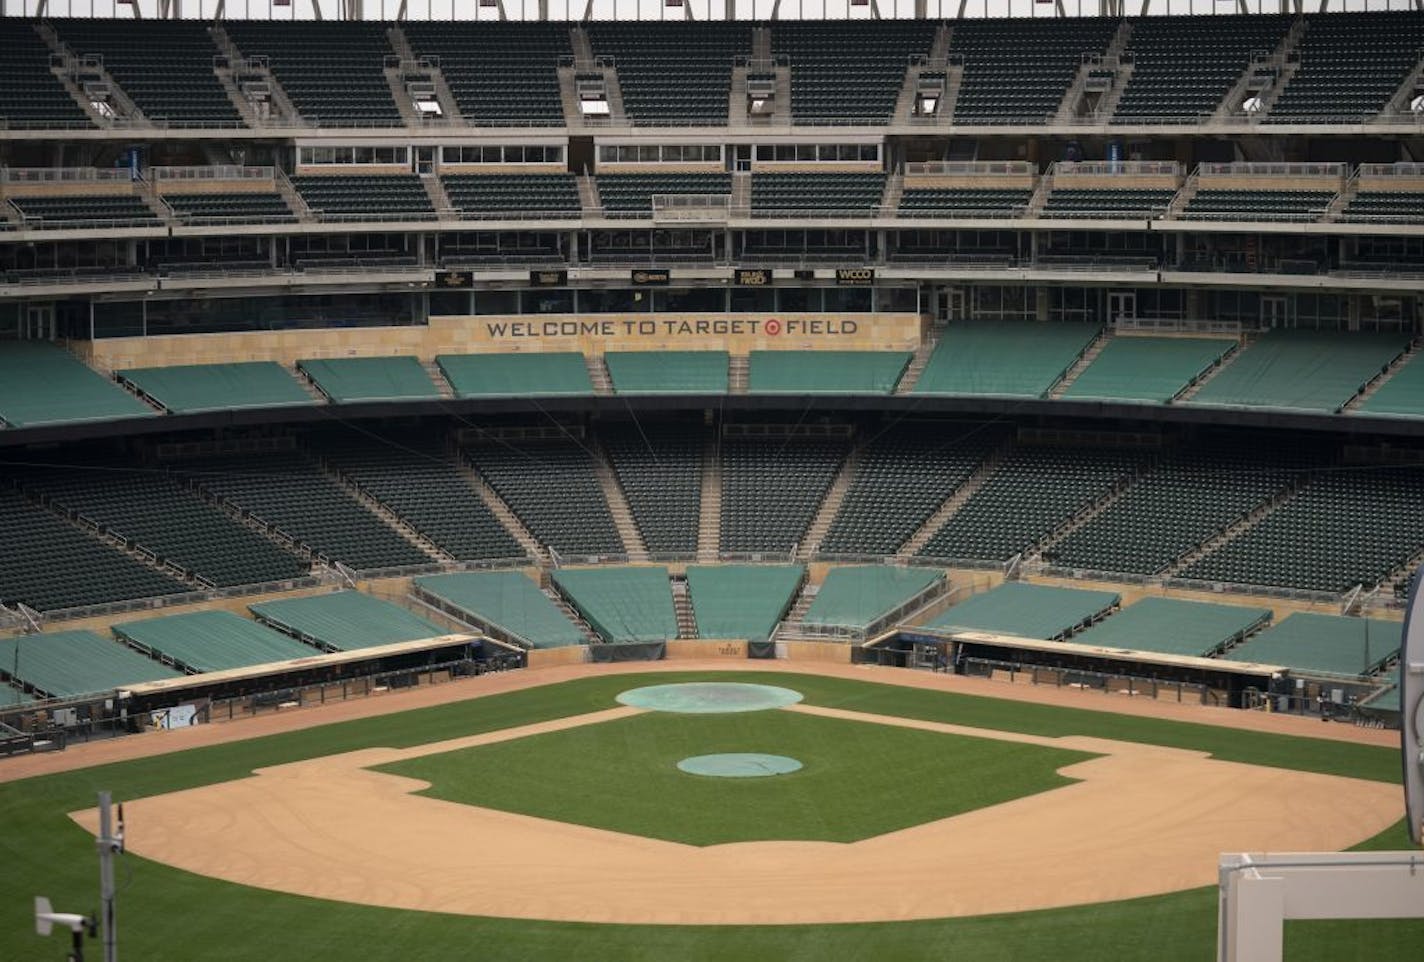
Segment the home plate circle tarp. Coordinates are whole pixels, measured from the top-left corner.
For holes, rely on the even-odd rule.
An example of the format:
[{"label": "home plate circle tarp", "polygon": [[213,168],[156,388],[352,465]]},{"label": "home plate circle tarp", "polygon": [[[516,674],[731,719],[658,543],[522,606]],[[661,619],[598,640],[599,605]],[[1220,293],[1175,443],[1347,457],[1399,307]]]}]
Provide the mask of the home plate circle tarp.
[{"label": "home plate circle tarp", "polygon": [[621,704],[642,709],[676,713],[707,714],[754,711],[778,708],[798,703],[804,698],[801,693],[790,689],[767,685],[736,683],[683,683],[642,687],[622,692],[615,698]]},{"label": "home plate circle tarp", "polygon": [[762,777],[787,774],[800,770],[803,766],[801,762],[791,757],[758,753],[723,753],[689,757],[678,762],[677,767],[680,771],[695,775],[736,778]]}]

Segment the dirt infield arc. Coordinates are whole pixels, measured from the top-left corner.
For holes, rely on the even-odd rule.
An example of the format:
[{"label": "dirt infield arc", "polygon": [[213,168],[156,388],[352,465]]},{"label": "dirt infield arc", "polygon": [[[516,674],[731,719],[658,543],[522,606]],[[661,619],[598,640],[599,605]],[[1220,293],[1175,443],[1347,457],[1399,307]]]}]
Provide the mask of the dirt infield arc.
[{"label": "dirt infield arc", "polygon": [[[779,709],[1101,753],[1102,757],[1063,768],[1077,784],[849,844],[814,842],[748,842],[700,848],[417,796],[423,782],[367,770],[369,766],[635,715],[628,707],[405,749],[371,749],[259,770],[250,778],[129,802],[129,850],[151,860],[245,885],[355,903],[462,914],[593,922],[684,924],[751,924],[905,920],[1019,911],[1137,897],[1215,883],[1217,853],[1229,850],[1338,850],[1370,837],[1399,819],[1401,803],[1396,785],[1218,761],[1196,752],[1084,737],[1047,738],[804,706]],[[75,814],[92,831],[94,813]]]}]

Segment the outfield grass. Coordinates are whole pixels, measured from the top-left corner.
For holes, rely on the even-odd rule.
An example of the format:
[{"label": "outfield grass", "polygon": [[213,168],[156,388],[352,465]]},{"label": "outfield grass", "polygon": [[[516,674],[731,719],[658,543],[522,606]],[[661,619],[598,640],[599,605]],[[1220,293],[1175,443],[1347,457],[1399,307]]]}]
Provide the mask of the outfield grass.
[{"label": "outfield grass", "polygon": [[[1087,753],[780,711],[761,711],[718,715],[647,714],[379,766],[377,770],[430,781],[431,787],[420,795],[693,845],[777,839],[852,842],[1073,783],[1055,770],[1097,756]],[[679,772],[677,762],[690,756],[725,752],[761,752],[787,755],[804,763],[800,772],[769,778],[712,778]]]},{"label": "outfield grass", "polygon": [[[1215,952],[1215,889],[1203,889],[1152,898],[1001,916],[884,924],[747,927],[600,926],[463,917],[371,908],[278,894],[196,876],[127,856],[119,869],[122,958],[147,962],[234,960],[281,962],[358,957],[367,962],[476,957],[482,960],[575,960],[579,962],[801,960],[916,960],[927,959],[1202,962]],[[34,894],[51,895],[58,910],[90,911],[96,905],[97,877],[93,841],[63,813],[94,805],[94,791],[108,788],[121,800],[243,777],[254,768],[370,746],[402,747],[611,707],[613,695],[643,681],[626,675],[605,676],[389,716],[346,722],[243,742],[0,785],[0,960],[61,959],[63,940],[35,936],[31,911]],[[808,676],[737,673],[735,680],[782,684],[804,692],[809,703],[1054,736],[1080,734],[1200,749],[1231,760],[1395,782],[1401,777],[1398,750],[1264,734]],[[1291,962],[1418,962],[1424,942],[1424,922],[1293,924],[1288,929]],[[1408,848],[1402,821],[1368,847]],[[658,673],[657,683],[726,677],[711,673]]]}]

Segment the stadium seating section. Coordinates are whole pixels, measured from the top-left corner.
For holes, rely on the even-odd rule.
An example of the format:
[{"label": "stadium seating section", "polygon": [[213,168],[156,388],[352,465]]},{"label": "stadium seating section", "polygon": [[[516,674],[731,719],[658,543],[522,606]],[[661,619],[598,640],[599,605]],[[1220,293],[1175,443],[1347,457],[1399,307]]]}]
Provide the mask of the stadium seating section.
[{"label": "stadium seating section", "polygon": [[1176,192],[1173,188],[1091,188],[1054,186],[1046,198],[1041,216],[1048,218],[1094,218],[1113,219],[1157,217],[1162,215],[1170,204]]},{"label": "stadium seating section", "polygon": [[820,555],[891,555],[970,477],[1001,438],[996,429],[977,424],[937,430],[934,424],[908,424],[886,430],[865,444],[852,481],[839,510],[819,548]]},{"label": "stadium seating section", "polygon": [[571,55],[569,32],[565,24],[493,22],[467,23],[409,21],[400,25],[416,55],[435,58],[465,122],[477,126],[561,126],[564,122],[557,72],[559,58]]},{"label": "stadium seating section", "polygon": [[472,174],[468,175],[449,175],[442,178],[442,183],[451,203],[461,217],[471,218],[507,215],[509,219],[578,218],[581,208],[577,184],[572,174]]},{"label": "stadium seating section", "polygon": [[885,175],[881,173],[753,173],[751,181],[752,217],[804,217],[809,215],[847,217],[869,217],[879,212],[884,191]]},{"label": "stadium seating section", "polygon": [[439,600],[442,605],[457,610],[479,625],[496,627],[535,648],[549,648],[588,643],[588,639],[537,586],[534,581],[520,572],[495,572],[459,573],[418,577],[414,583],[418,590]]},{"label": "stadium seating section", "polygon": [[492,441],[464,449],[479,473],[539,541],[563,555],[578,556],[620,555],[624,549],[594,470],[589,451],[580,443],[573,440],[532,442]]},{"label": "stadium seating section", "polygon": [[755,394],[777,393],[788,394],[891,394],[912,357],[909,352],[831,351],[772,351],[752,350],[749,355],[748,392]]},{"label": "stadium seating section", "polygon": [[105,69],[148,121],[165,126],[246,126],[215,75],[213,65],[217,49],[202,20],[158,20],[130,21],[112,19],[53,21],[61,40],[77,55],[100,54]]},{"label": "stadium seating section", "polygon": [[180,222],[191,224],[291,223],[297,220],[283,196],[277,192],[254,191],[236,192],[211,192],[188,194],[166,193],[162,195],[163,202],[171,208]]},{"label": "stadium seating section", "polygon": [[609,217],[628,218],[646,218],[652,216],[654,195],[730,195],[732,191],[731,175],[723,173],[629,174],[599,174],[595,180],[604,214]]},{"label": "stadium seating section", "polygon": [[1309,190],[1257,189],[1225,189],[1205,188],[1199,190],[1191,197],[1180,216],[1186,219],[1267,221],[1315,221],[1321,219],[1337,192],[1329,189]]},{"label": "stadium seating section", "polygon": [[634,125],[726,125],[728,118],[733,58],[751,54],[751,23],[718,23],[714,21],[701,23],[655,22],[594,22],[587,32],[594,56],[611,55],[615,61],[625,114]]},{"label": "stadium seating section", "polygon": [[479,397],[592,395],[593,387],[583,356],[575,353],[443,355],[436,358],[438,366],[458,397]]},{"label": "stadium seating section", "polygon": [[838,438],[794,436],[782,438],[761,439],[730,437],[722,439],[722,486],[721,551],[735,553],[787,553],[802,539],[847,453],[846,441]]},{"label": "stadium seating section", "polygon": [[164,662],[198,673],[236,669],[313,656],[315,649],[286,635],[228,611],[201,611],[163,617],[115,624],[112,629],[118,637],[136,649],[147,652]]},{"label": "stadium seating section", "polygon": [[642,394],[727,394],[729,379],[729,354],[724,351],[649,351],[645,352],[608,352],[603,356],[616,394]]},{"label": "stadium seating section", "polygon": [[806,574],[804,565],[696,565],[687,567],[686,575],[699,636],[708,639],[744,639],[755,642],[768,640],[780,620],[786,615]]},{"label": "stadium seating section", "polygon": [[25,195],[9,197],[10,202],[19,210],[26,229],[93,229],[131,227],[158,227],[163,223],[141,197],[131,194],[67,194],[60,196]]},{"label": "stadium seating section", "polygon": [[1109,340],[1099,354],[1064,391],[1063,397],[1070,399],[1095,399],[1149,403],[1168,403],[1213,366],[1236,345],[1234,341],[1212,338],[1192,338],[1119,335]]},{"label": "stadium seating section", "polygon": [[954,24],[949,47],[951,61],[963,64],[963,75],[953,114],[956,124],[976,125],[999,124],[1042,124],[1055,115],[1086,54],[1103,54],[1119,24],[1109,19],[1022,19],[1018,20],[965,20]]},{"label": "stadium seating section", "polygon": [[28,502],[14,489],[0,489],[0,543],[6,546],[0,557],[0,604],[11,606],[20,602],[40,612],[105,604],[124,600],[181,594],[191,590],[187,585],[98,540],[45,509]]},{"label": "stadium seating section", "polygon": [[492,514],[453,460],[442,448],[439,438],[407,434],[391,439],[352,433],[322,437],[314,444],[314,451],[335,471],[459,561],[492,561],[523,558],[523,549]]},{"label": "stadium seating section", "polygon": [[1129,45],[1132,55],[1132,73],[1113,114],[1118,123],[1194,123],[1211,116],[1251,62],[1253,55],[1268,55],[1276,50],[1290,25],[1290,18],[1268,16],[1239,18],[1223,23],[1211,17],[1150,17],[1135,21]]},{"label": "stadium seating section", "polygon": [[119,377],[140,393],[154,400],[172,413],[183,414],[223,410],[309,405],[316,402],[280,365],[270,361],[128,369],[119,373]]},{"label": "stadium seating section", "polygon": [[1073,643],[1097,647],[1182,656],[1207,657],[1217,653],[1270,622],[1272,615],[1271,609],[1197,602],[1148,596],[1074,636]]},{"label": "stadium seating section", "polygon": [[1344,334],[1278,330],[1267,333],[1239,353],[1212,378],[1186,403],[1190,404],[1274,408],[1330,412],[1337,411],[1407,348],[1409,337],[1400,335]]},{"label": "stadium seating section", "polygon": [[697,551],[702,475],[702,446],[700,432],[694,429],[610,424],[603,429],[600,436],[646,546],[655,555],[691,555]]},{"label": "stadium seating section", "polygon": [[0,47],[6,54],[0,61],[0,126],[10,129],[54,127],[92,127],[88,117],[50,70],[50,51],[31,21],[8,18],[0,20]]},{"label": "stadium seating section", "polygon": [[7,666],[19,665],[18,678],[37,694],[51,697],[69,697],[112,690],[121,686],[179,677],[180,672],[91,632],[79,630],[0,639],[0,660]]},{"label": "stadium seating section", "polygon": [[1348,202],[1337,218],[1339,221],[1367,223],[1424,223],[1424,190],[1396,191],[1361,188]]},{"label": "stadium seating section", "polygon": [[278,529],[322,558],[341,562],[356,570],[431,564],[432,559],[372,514],[313,462],[296,453],[270,453],[257,460],[234,455],[174,462],[172,470],[215,498],[228,502],[260,523]]},{"label": "stadium seating section", "polygon": [[562,568],[553,573],[553,580],[559,591],[606,642],[613,644],[659,642],[677,638],[677,622],[666,568],[658,567],[601,567],[597,568]]},{"label": "stadium seating section", "polygon": [[1394,372],[1361,406],[1361,410],[1373,415],[1424,416],[1424,364],[1416,354]]},{"label": "stadium seating section", "polygon": [[378,401],[437,399],[442,395],[417,357],[407,356],[387,357],[321,359],[299,361],[298,368],[332,401],[342,403]]},{"label": "stadium seating section", "polygon": [[1380,112],[1418,61],[1420,48],[1424,41],[1424,20],[1416,12],[1384,11],[1333,15],[1312,15],[1307,18],[1305,35],[1298,48],[1301,64],[1265,117],[1268,122],[1291,123],[1361,123]]},{"label": "stadium seating section", "polygon": [[0,341],[0,422],[17,427],[153,416],[157,412],[55,345],[41,342]]},{"label": "stadium seating section", "polygon": [[964,321],[951,324],[944,332],[929,361],[912,391],[917,394],[981,395],[1025,397],[1044,397],[1058,382],[1098,335],[1099,326],[1079,323],[987,322]]},{"label": "stadium seating section", "polygon": [[912,56],[927,57],[935,39],[936,25],[933,21],[887,20],[872,25],[862,22],[804,20],[779,22],[772,27],[772,53],[789,57],[791,68],[791,111],[794,122],[881,124],[890,121]]},{"label": "stadium seating section", "polygon": [[402,119],[384,75],[385,60],[396,53],[385,35],[387,24],[376,22],[300,22],[226,21],[223,28],[244,57],[267,56],[271,72],[305,122],[325,127],[375,127],[399,125]]},{"label": "stadium seating section", "polygon": [[258,620],[296,638],[328,651],[347,651],[446,636],[448,631],[396,604],[355,591],[342,591],[334,593],[259,602],[249,607]]},{"label": "stadium seating section", "polygon": [[428,194],[416,175],[308,175],[291,177],[291,181],[308,207],[322,217],[357,221],[362,218],[419,220],[434,219],[436,215]]},{"label": "stadium seating section", "polygon": [[1045,640],[1062,640],[1099,620],[1116,608],[1121,599],[1117,593],[1012,582],[969,597],[931,620],[928,627],[949,631],[976,631]]},{"label": "stadium seating section", "polygon": [[801,622],[809,626],[864,630],[944,578],[944,572],[937,569],[868,565],[832,568],[826,575]]},{"label": "stadium seating section", "polygon": [[1302,671],[1331,675],[1356,676],[1374,671],[1398,653],[1401,627],[1396,622],[1304,612],[1297,612],[1231,650],[1224,656],[1229,660],[1275,665]]},{"label": "stadium seating section", "polygon": [[1028,207],[1032,192],[1029,188],[918,188],[907,185],[901,195],[898,210],[899,217],[971,218],[1023,216]]}]

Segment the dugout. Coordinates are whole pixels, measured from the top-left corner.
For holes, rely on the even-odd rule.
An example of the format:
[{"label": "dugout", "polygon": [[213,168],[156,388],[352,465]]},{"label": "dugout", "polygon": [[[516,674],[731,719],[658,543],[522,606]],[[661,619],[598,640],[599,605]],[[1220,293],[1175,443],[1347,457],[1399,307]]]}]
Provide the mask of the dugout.
[{"label": "dugout", "polygon": [[1067,641],[1050,641],[977,631],[922,628],[900,628],[864,643],[856,653],[856,662],[951,671],[957,674],[988,676],[1010,681],[1117,692],[1178,701],[1199,700],[1203,703],[1240,708],[1252,706],[1261,693],[1287,695],[1295,689],[1290,669],[1282,666],[1085,645]]}]

